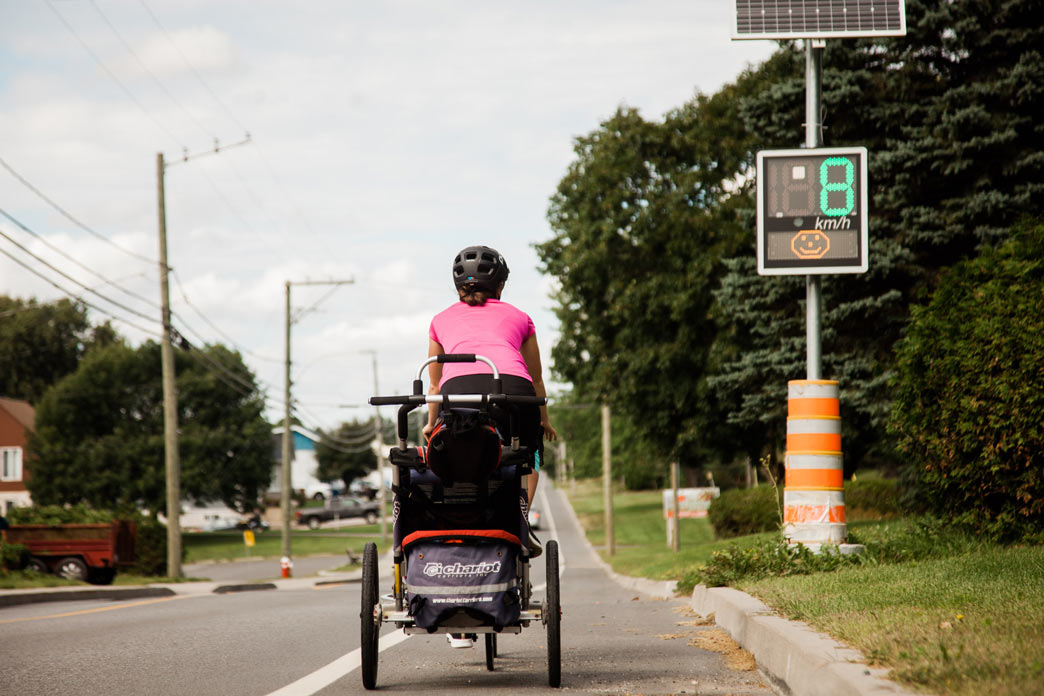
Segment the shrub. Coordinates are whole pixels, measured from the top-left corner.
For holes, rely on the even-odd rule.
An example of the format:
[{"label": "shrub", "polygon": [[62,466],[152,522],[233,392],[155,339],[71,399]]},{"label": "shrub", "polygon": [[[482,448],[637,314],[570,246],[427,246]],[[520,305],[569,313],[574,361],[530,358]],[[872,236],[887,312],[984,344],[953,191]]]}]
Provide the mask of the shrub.
[{"label": "shrub", "polygon": [[29,558],[28,550],[24,545],[7,543],[0,538],[0,571],[18,570],[24,567]]},{"label": "shrub", "polygon": [[845,481],[844,488],[846,512],[849,520],[856,518],[863,519],[884,519],[898,516],[903,513],[898,483],[893,479],[861,479],[853,481]]},{"label": "shrub", "polygon": [[905,473],[919,502],[935,514],[978,533],[1001,539],[1015,539],[1044,529],[1044,371],[1041,367],[1044,339],[1044,224],[1033,228],[1021,230],[999,248],[985,248],[977,258],[957,264],[945,275],[927,306],[913,308],[912,319],[898,353],[891,427],[908,462]]},{"label": "shrub", "polygon": [[833,571],[850,566],[872,566],[950,557],[966,554],[983,546],[985,542],[932,518],[921,518],[908,522],[904,521],[870,530],[865,538],[849,533],[849,542],[865,544],[865,551],[857,554],[841,555],[835,547],[823,546],[821,553],[814,553],[802,544],[789,545],[784,539],[765,540],[748,547],[742,547],[734,543],[724,550],[714,552],[709,562],[685,573],[678,586],[681,591],[689,590],[696,584],[704,584],[711,587],[735,584],[740,581],[755,580],[767,577],[801,575]]},{"label": "shrub", "polygon": [[[135,564],[125,571],[136,575],[161,577],[167,575],[167,527],[151,518],[142,517],[137,519],[136,556]],[[185,550],[183,546],[182,555],[184,561]]]},{"label": "shrub", "polygon": [[749,489],[734,489],[725,491],[711,503],[708,514],[709,520],[719,538],[729,538],[779,529],[780,521],[781,497],[777,497],[777,492],[772,486],[764,485]]}]

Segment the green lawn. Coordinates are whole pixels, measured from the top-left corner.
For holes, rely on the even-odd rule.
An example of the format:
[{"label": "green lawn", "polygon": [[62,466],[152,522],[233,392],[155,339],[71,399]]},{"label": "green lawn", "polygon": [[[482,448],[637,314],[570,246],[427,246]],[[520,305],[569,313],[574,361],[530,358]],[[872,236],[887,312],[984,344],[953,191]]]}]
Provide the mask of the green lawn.
[{"label": "green lawn", "polygon": [[[266,558],[282,556],[282,537],[279,529],[272,529],[255,535],[255,547],[247,549],[241,532],[208,532],[183,535],[183,546],[185,550],[185,564],[211,560],[232,560],[251,557]],[[350,547],[355,555],[361,555],[363,547],[368,541],[376,541],[380,550],[386,547],[380,543],[379,525],[361,525],[336,529],[320,529],[315,531],[295,528],[291,532],[291,548],[294,557],[328,554],[343,554],[347,556],[346,550]],[[389,524],[389,539],[391,533]]]},{"label": "green lawn", "polygon": [[[1044,546],[1002,548],[975,540],[959,543],[940,537],[936,557],[900,563],[870,562],[829,572],[737,582],[735,586],[765,601],[787,618],[804,621],[861,651],[871,662],[891,668],[893,679],[928,693],[961,695],[1044,694]],[[768,534],[716,542],[707,520],[682,520],[682,552],[672,553],[667,547],[659,492],[619,492],[613,494],[617,555],[606,559],[618,573],[661,579],[679,579],[710,559],[712,553],[732,544],[750,548],[776,535]],[[580,482],[571,500],[595,547],[604,545],[601,490],[599,482]],[[866,543],[891,536],[907,524],[902,521],[879,522],[863,521],[848,525]]]}]

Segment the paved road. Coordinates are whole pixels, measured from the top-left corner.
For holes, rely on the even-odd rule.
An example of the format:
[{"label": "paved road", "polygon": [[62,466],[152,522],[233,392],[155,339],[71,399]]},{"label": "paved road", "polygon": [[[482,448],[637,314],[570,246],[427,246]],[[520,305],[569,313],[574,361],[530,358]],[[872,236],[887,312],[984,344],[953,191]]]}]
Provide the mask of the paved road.
[{"label": "paved road", "polygon": [[[362,693],[358,662],[360,596],[358,583],[317,586],[312,581],[294,580],[275,590],[218,595],[207,593],[148,600],[53,603],[0,608],[1,692],[31,696],[42,694],[193,694],[223,696],[257,694],[277,696]],[[553,521],[562,552],[562,687],[589,694],[772,694],[769,686],[717,628],[698,625],[687,613],[688,601],[658,599],[625,589],[607,577],[583,541],[560,495],[545,488],[544,510]],[[541,626],[532,626],[517,636],[501,636],[495,672],[486,671],[483,649],[451,650],[442,636],[405,636],[389,626],[382,635],[378,686],[381,691],[400,693],[431,692],[454,693],[464,688],[503,693],[561,693],[547,686],[545,635]],[[250,564],[230,564],[243,580]],[[542,558],[534,563],[534,578],[544,577]]]}]

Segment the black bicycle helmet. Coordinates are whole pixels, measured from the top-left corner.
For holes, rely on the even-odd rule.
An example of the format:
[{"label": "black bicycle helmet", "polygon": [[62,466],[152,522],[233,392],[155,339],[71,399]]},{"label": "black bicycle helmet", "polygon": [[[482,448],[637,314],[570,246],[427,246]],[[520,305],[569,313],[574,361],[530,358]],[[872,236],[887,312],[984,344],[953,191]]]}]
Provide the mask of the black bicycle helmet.
[{"label": "black bicycle helmet", "polygon": [[509,269],[503,256],[494,249],[484,246],[469,246],[458,253],[453,262],[452,272],[455,285],[458,290],[463,287],[472,286],[496,293],[501,284],[507,280],[509,273]]}]

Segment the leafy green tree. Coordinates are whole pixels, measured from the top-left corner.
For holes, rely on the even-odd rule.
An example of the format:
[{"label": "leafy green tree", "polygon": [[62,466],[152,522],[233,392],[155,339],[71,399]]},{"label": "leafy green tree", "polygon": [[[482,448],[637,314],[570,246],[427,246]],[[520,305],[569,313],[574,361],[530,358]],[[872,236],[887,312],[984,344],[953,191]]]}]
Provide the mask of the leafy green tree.
[{"label": "leafy green tree", "polygon": [[[1033,1],[952,3],[912,0],[907,3],[908,36],[826,42],[823,82],[824,145],[866,145],[870,152],[871,219],[869,272],[863,275],[823,277],[823,374],[840,380],[846,469],[894,459],[893,444],[887,432],[891,397],[889,382],[895,366],[894,347],[907,321],[910,301],[932,288],[941,270],[1007,234],[1006,230],[1020,215],[1044,213],[1044,160],[1039,155],[1044,72],[1040,49],[1044,42],[1044,27],[1024,19],[1038,9]],[[744,256],[730,263],[719,294],[717,312],[725,323],[716,352],[726,357],[710,380],[721,403],[742,405],[729,411],[729,420],[748,427],[760,419],[776,433],[782,432],[781,394],[786,380],[803,377],[804,330],[790,319],[804,317],[803,292],[788,278],[752,279],[753,240]],[[740,109],[758,148],[792,147],[803,140],[804,74],[802,50],[783,44],[777,54],[779,81],[767,90],[747,96]],[[767,297],[790,292],[789,313],[786,299],[768,306]],[[769,452],[782,446],[778,435],[768,444]],[[749,200],[749,227],[753,229],[753,200]]]},{"label": "leafy green tree", "polygon": [[86,308],[77,303],[64,299],[48,303],[39,303],[33,298],[26,300],[0,295],[0,395],[36,403],[48,388],[66,375],[74,371],[88,350],[95,346],[111,344],[119,339],[109,323],[92,327],[88,320]]},{"label": "leafy green tree", "polygon": [[[603,476],[601,407],[596,401],[583,398],[574,392],[555,399],[553,405],[549,407],[549,415],[560,437],[567,444],[567,459],[573,459],[574,475],[578,478],[590,478]],[[628,489],[642,489],[662,487],[668,474],[667,460],[644,439],[644,430],[640,424],[635,424],[626,414],[612,410],[610,428],[613,473],[616,480],[622,477]],[[553,452],[547,452],[549,461],[555,456]],[[555,458],[554,466],[562,465]]]},{"label": "leafy green tree", "polygon": [[913,319],[899,351],[892,424],[908,463],[905,472],[919,499],[938,515],[973,528],[976,532],[1009,538],[1044,529],[1044,373],[1039,362],[1044,350],[1044,227],[1038,223],[996,249],[986,248],[979,257],[958,264],[946,274],[928,304],[914,308]]},{"label": "leafy green tree", "polygon": [[709,406],[702,378],[717,328],[710,314],[713,290],[721,273],[720,257],[737,253],[743,233],[735,208],[749,182],[743,181],[751,141],[737,113],[738,95],[752,89],[762,76],[751,71],[713,97],[700,95],[659,122],[645,121],[635,109],[621,108],[592,133],[575,140],[576,158],[552,198],[549,216],[554,238],[536,247],[544,270],[558,280],[556,313],[561,323],[562,337],[552,352],[556,372],[598,401],[607,401],[642,429],[645,441],[662,457],[691,456],[720,421]]},{"label": "leafy green tree", "polygon": [[318,477],[325,481],[342,480],[347,487],[356,479],[364,476],[378,467],[377,458],[372,446],[374,435],[373,420],[360,422],[356,421],[342,423],[332,434],[319,430],[320,438],[316,448],[316,454],[318,461]]},{"label": "leafy green tree", "polygon": [[[165,510],[165,470],[162,391],[159,344],[149,342],[136,349],[117,343],[90,352],[76,370],[47,391],[36,407],[36,430],[29,442],[32,471],[29,487],[34,500],[41,504],[73,504],[82,502],[98,508],[126,505],[142,506],[154,512]],[[198,501],[219,500],[240,511],[251,510],[270,480],[272,464],[269,428],[262,415],[263,401],[253,377],[238,354],[219,346],[176,352],[182,494]]]}]

